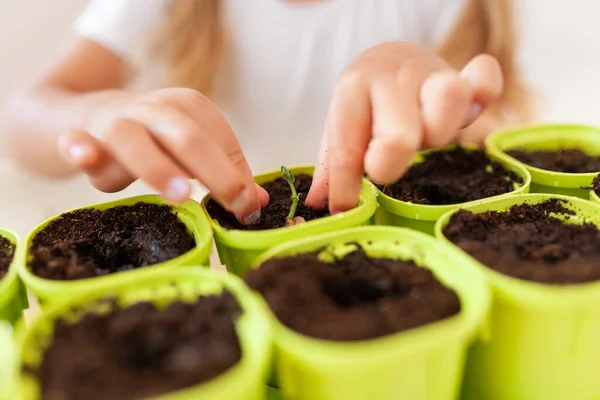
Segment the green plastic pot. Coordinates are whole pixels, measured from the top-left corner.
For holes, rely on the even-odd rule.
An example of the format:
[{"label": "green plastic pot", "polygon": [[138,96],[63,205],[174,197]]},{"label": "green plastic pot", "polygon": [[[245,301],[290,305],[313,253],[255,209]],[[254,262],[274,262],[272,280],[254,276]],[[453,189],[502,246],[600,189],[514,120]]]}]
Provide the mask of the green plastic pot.
[{"label": "green plastic pot", "polygon": [[528,151],[541,150],[555,151],[564,148],[576,148],[593,155],[600,155],[600,129],[588,126],[559,124],[555,125],[541,125],[518,129],[502,131],[489,136],[486,141],[486,145],[491,153],[505,155],[513,164],[526,168],[531,175],[532,179],[530,193],[543,193],[573,196],[588,199],[588,191],[580,188],[591,185],[593,179],[600,171],[589,173],[564,173],[545,170],[527,165],[507,155],[506,151],[519,149]]},{"label": "green plastic pot", "polygon": [[[121,305],[127,305],[141,301],[151,301],[160,306],[164,306],[175,300],[193,301],[198,295],[219,293],[224,289],[231,291],[243,309],[243,313],[235,323],[242,350],[242,358],[237,364],[216,378],[208,382],[162,396],[163,400],[210,399],[245,400],[266,400],[266,389],[264,382],[268,374],[271,360],[272,332],[268,308],[261,298],[249,290],[239,278],[218,273],[205,269],[181,269],[173,271],[162,270],[150,270],[142,279],[130,275],[109,289],[97,291],[53,303],[27,327],[22,325],[18,327],[17,338],[21,365],[36,366],[41,362],[43,350],[50,343],[54,324],[57,318],[65,318],[75,321],[86,312],[101,312],[107,308],[97,301],[107,296],[116,297]],[[36,400],[39,395],[39,384],[33,376],[21,372],[18,384],[21,400]]]},{"label": "green plastic pot", "polygon": [[[492,309],[490,315],[487,339],[479,342],[473,347],[468,359],[464,388],[464,400],[531,400],[535,399],[552,400],[576,399],[581,400],[600,400],[600,382],[597,375],[600,368],[600,343],[597,338],[600,327],[600,282],[573,285],[555,286],[517,279],[497,272],[477,263],[492,288]],[[561,198],[567,201],[566,206],[578,214],[569,218],[569,223],[590,222],[600,226],[600,205],[573,197],[542,194],[528,194],[490,201],[464,208],[475,213],[506,210],[513,206],[525,203],[534,204],[553,198]],[[454,212],[449,212],[440,219],[436,226],[436,235],[446,243],[450,243],[442,233]]]},{"label": "green plastic pot", "polygon": [[14,400],[19,398],[15,395],[17,391],[16,383],[18,375],[17,368],[18,360],[15,341],[14,343],[13,329],[10,323],[6,321],[0,320],[0,400]]},{"label": "green plastic pot", "polygon": [[[411,228],[412,229],[433,235],[436,221],[445,213],[452,210],[481,202],[486,199],[477,200],[469,202],[447,205],[425,205],[412,203],[398,200],[385,194],[377,189],[379,191],[378,196],[379,207],[375,215],[375,223],[378,225],[386,225]],[[488,152],[488,156],[493,160],[498,162],[506,168],[513,172],[523,180],[523,184],[515,184],[515,190],[509,193],[492,197],[493,198],[500,198],[521,193],[528,193],[531,181],[531,177],[525,168],[510,162],[507,156],[492,154]],[[436,149],[423,151],[418,153],[412,164],[417,164],[423,162],[426,155],[438,151],[447,151],[455,147],[450,146],[443,149]],[[467,148],[475,148],[470,146],[464,146]]]},{"label": "green plastic pot", "polygon": [[17,273],[17,253],[20,248],[19,239],[15,232],[3,229],[0,229],[0,236],[4,237],[16,246],[15,255],[7,273],[0,281],[0,321],[4,320],[14,325],[22,316],[22,311],[28,308],[28,302],[26,290]]},{"label": "green plastic pot", "polygon": [[[215,241],[221,263],[227,267],[228,271],[242,277],[255,259],[263,252],[278,244],[294,239],[298,239],[328,232],[337,231],[362,225],[369,225],[377,207],[376,195],[377,191],[374,185],[364,179],[360,196],[360,203],[355,209],[295,226],[259,231],[247,231],[222,228],[217,221],[210,218],[215,235]],[[281,172],[279,170],[255,176],[255,181],[260,184],[272,181],[281,176]],[[303,174],[313,174],[315,168],[311,166],[300,166],[289,169],[296,175]],[[206,205],[210,199],[210,193],[203,199],[202,203],[206,211]]]},{"label": "green plastic pot", "polygon": [[402,398],[414,400],[433,400],[456,399],[460,386],[467,347],[480,333],[489,305],[489,292],[482,275],[470,258],[428,235],[406,229],[390,227],[359,227],[340,232],[335,232],[285,243],[263,254],[253,267],[257,268],[267,259],[314,251],[326,247],[340,256],[356,248],[348,243],[360,243],[370,256],[410,259],[431,269],[440,281],[457,292],[461,301],[461,312],[447,319],[406,331],[375,339],[356,342],[338,342],[312,338],[289,329],[279,322],[274,315],[275,370],[276,384],[283,392],[281,398],[300,400],[393,400]]},{"label": "green plastic pot", "polygon": [[[36,227],[27,237],[17,256],[17,266],[19,274],[25,284],[37,297],[41,303],[86,293],[97,288],[110,287],[128,276],[133,275],[140,278],[148,271],[156,269],[164,269],[171,270],[182,266],[201,265],[209,265],[209,259],[212,248],[212,232],[210,224],[198,203],[190,199],[184,204],[172,207],[177,216],[194,236],[196,241],[196,247],[180,256],[166,262],[138,269],[121,272],[93,278],[69,281],[62,281],[45,279],[38,277],[31,272],[28,266],[30,257],[29,250],[32,244],[33,238],[51,222],[60,216],[55,216]],[[103,210],[120,206],[130,206],[140,202],[155,204],[169,204],[156,195],[145,195],[79,208],[84,209],[93,208]]]}]

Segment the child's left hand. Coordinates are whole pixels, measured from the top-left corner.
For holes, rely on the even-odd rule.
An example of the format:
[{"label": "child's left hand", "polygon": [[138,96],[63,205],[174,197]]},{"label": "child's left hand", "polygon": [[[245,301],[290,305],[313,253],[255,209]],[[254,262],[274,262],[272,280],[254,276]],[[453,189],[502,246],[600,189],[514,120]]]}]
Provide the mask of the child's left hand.
[{"label": "child's left hand", "polygon": [[371,179],[380,183],[392,183],[399,179],[417,152],[423,147],[441,147],[456,140],[460,130],[472,124],[487,106],[500,96],[503,86],[502,70],[496,59],[488,55],[477,56],[459,73],[438,56],[412,43],[404,42],[390,42],[368,49],[351,62],[337,81],[328,115],[313,184],[305,203],[313,207],[321,209],[328,201],[331,212],[339,212],[355,207],[358,201],[362,179],[365,171]]}]

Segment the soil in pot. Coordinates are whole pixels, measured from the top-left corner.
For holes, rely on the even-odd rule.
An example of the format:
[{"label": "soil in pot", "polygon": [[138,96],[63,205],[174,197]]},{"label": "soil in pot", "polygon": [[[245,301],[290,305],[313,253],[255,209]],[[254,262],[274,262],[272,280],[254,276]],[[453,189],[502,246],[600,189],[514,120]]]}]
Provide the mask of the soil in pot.
[{"label": "soil in pot", "polygon": [[596,194],[596,195],[600,196],[600,174],[596,176],[595,176],[590,186],[581,187],[581,189],[588,190],[593,190]]},{"label": "soil in pot", "polygon": [[42,400],[84,399],[89,400],[132,400],[152,397],[196,385],[211,380],[235,365],[241,359],[241,349],[233,321],[242,311],[229,291],[219,295],[203,296],[191,304],[178,301],[160,309],[150,302],[142,302],[120,309],[112,301],[110,313],[102,314],[87,313],[76,324],[61,320],[56,321],[52,342],[43,355],[41,365],[35,370],[27,368],[25,372],[35,375],[40,383]]},{"label": "soil in pot", "polygon": [[177,217],[170,206],[142,203],[131,206],[121,206],[102,211],[94,209],[83,209],[64,214],[49,224],[33,238],[30,250],[31,257],[29,264],[32,272],[39,277],[55,280],[72,280],[90,278],[151,265],[167,261],[185,253],[195,247],[195,239],[187,230],[186,226]]},{"label": "soil in pot", "polygon": [[320,260],[318,252],[268,260],[257,269],[249,271],[245,278],[247,285],[261,293],[280,322],[295,331],[316,338],[339,341],[355,341],[375,338],[395,333],[450,317],[460,311],[460,301],[456,293],[439,282],[430,270],[418,266],[412,261],[368,257],[361,248],[357,249],[331,263]]},{"label": "soil in pot", "polygon": [[597,227],[589,222],[582,225],[563,222],[557,215],[568,218],[575,213],[564,207],[564,201],[560,199],[551,199],[538,204],[524,204],[514,206],[507,211],[498,212],[493,211],[477,214],[462,210],[454,214],[443,232],[446,237],[459,247],[488,267],[501,273],[520,279],[556,285],[588,282],[600,279],[600,233]]},{"label": "soil in pot", "polygon": [[523,182],[515,173],[504,168],[501,164],[491,160],[482,149],[473,150],[457,147],[448,151],[437,151],[427,154],[422,163],[412,165],[398,182],[390,185],[378,185],[379,189],[389,196],[402,201],[419,204],[432,205],[440,205],[457,204],[508,193],[514,190],[514,184]]},{"label": "soil in pot", "polygon": [[15,248],[14,244],[4,237],[0,236],[0,279],[2,279],[8,272],[9,267],[13,259],[14,255]]},{"label": "soil in pot", "polygon": [[530,166],[551,171],[567,173],[579,173],[600,172],[600,157],[589,155],[578,149],[561,149],[557,151],[536,151],[510,150],[505,153]]},{"label": "soil in pot", "polygon": [[[207,211],[212,218],[219,222],[220,226],[228,229],[249,230],[264,230],[284,227],[286,224],[286,217],[288,216],[292,202],[291,197],[292,193],[288,183],[284,178],[278,178],[273,181],[263,184],[262,187],[269,193],[270,199],[269,203],[261,212],[261,219],[257,224],[251,225],[243,225],[238,222],[234,214],[227,211],[215,201],[211,199],[207,204]],[[316,219],[325,217],[330,215],[329,209],[325,208],[321,210],[314,210],[304,204],[304,199],[308,193],[312,183],[312,176],[305,174],[300,174],[296,176],[295,183],[296,190],[300,197],[295,215],[304,218],[306,222]]]}]

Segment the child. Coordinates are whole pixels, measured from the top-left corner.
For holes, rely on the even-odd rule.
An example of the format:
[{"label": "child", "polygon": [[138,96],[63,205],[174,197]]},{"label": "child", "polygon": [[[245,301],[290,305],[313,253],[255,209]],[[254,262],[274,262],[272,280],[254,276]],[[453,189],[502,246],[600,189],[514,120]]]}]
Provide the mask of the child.
[{"label": "child", "polygon": [[89,175],[92,185],[103,191],[119,191],[141,178],[172,202],[181,202],[191,194],[188,178],[197,179],[244,224],[256,223],[269,195],[252,181],[251,166],[254,171],[310,162],[319,154],[313,185],[305,201],[314,208],[328,204],[333,213],[356,206],[363,171],[376,181],[389,184],[399,178],[414,155],[421,147],[442,146],[454,141],[481,143],[485,136],[511,118],[517,120],[526,117],[525,96],[515,68],[514,34],[510,0],[93,0],[75,24],[76,44],[32,89],[14,98],[3,122],[11,144],[11,155],[24,166],[45,175],[66,176],[80,170]]}]

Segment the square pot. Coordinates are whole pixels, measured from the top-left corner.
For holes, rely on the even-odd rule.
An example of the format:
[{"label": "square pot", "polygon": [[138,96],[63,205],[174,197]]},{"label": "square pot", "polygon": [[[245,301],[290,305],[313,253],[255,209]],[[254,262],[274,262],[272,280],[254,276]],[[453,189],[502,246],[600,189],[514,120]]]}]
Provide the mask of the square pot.
[{"label": "square pot", "polygon": [[[67,281],[51,280],[38,277],[31,272],[28,266],[30,258],[29,250],[32,244],[33,238],[49,224],[60,216],[56,216],[44,222],[35,228],[26,238],[17,255],[17,267],[20,277],[28,288],[33,291],[41,303],[52,301],[64,297],[68,298],[80,294],[84,294],[97,288],[108,288],[131,275],[140,277],[149,270],[162,269],[171,270],[175,268],[179,268],[183,265],[209,265],[209,259],[212,246],[212,231],[209,223],[199,204],[192,199],[181,205],[172,207],[177,216],[186,226],[193,235],[196,241],[196,247],[178,257],[165,262],[137,269],[86,279]],[[84,207],[77,209],[93,209],[104,210],[120,206],[132,206],[140,202],[159,205],[168,204],[157,195],[145,195]]]},{"label": "square pot", "polygon": [[28,308],[28,302],[26,290],[17,273],[17,256],[18,252],[22,246],[16,233],[5,229],[0,229],[0,235],[16,246],[15,252],[12,263],[10,264],[8,272],[0,281],[0,321],[4,320],[14,325],[22,316],[22,311]]},{"label": "square pot", "polygon": [[[360,195],[360,204],[355,208],[349,211],[311,221],[299,225],[274,229],[254,231],[247,231],[222,228],[217,221],[211,218],[206,210],[206,205],[211,198],[209,193],[202,201],[206,214],[210,220],[215,234],[215,240],[221,263],[227,267],[228,271],[240,276],[244,275],[255,259],[265,251],[278,244],[291,240],[363,225],[368,225],[377,208],[376,189],[370,182],[363,180],[362,189]],[[255,181],[259,184],[269,182],[281,177],[281,172],[279,170],[255,176]],[[314,167],[310,166],[300,166],[289,169],[296,175],[303,174],[313,175]]]},{"label": "square pot", "polygon": [[532,151],[537,150],[556,151],[562,148],[576,148],[592,155],[600,155],[600,128],[580,125],[554,124],[552,125],[539,125],[518,129],[502,131],[489,136],[486,140],[486,145],[490,152],[497,155],[503,155],[509,159],[511,163],[527,169],[531,175],[531,193],[543,193],[573,196],[588,199],[588,191],[580,188],[591,185],[593,179],[600,171],[587,173],[567,173],[550,171],[530,166],[508,155],[507,151],[519,149]]},{"label": "square pot", "polygon": [[[462,203],[446,205],[425,205],[412,203],[398,200],[385,194],[378,189],[378,202],[380,206],[375,215],[375,223],[378,225],[388,225],[409,228],[429,234],[433,235],[436,221],[448,211],[484,201],[485,199]],[[513,172],[523,180],[522,185],[515,184],[514,191],[502,195],[491,197],[494,198],[502,198],[513,194],[528,193],[531,180],[531,177],[525,168],[519,165],[512,163],[507,156],[499,155],[486,152],[490,159],[498,162],[508,170]],[[436,149],[423,151],[417,154],[411,165],[417,164],[423,162],[426,155],[433,152],[446,151],[453,149],[456,146],[449,146],[442,149]],[[463,146],[466,148],[476,149],[472,146]]]},{"label": "square pot", "polygon": [[329,341],[310,337],[294,331],[279,322],[273,313],[275,351],[274,366],[281,397],[298,400],[361,400],[366,399],[389,400],[403,398],[414,400],[448,400],[457,398],[462,378],[464,360],[469,344],[475,340],[486,317],[489,304],[489,292],[482,275],[470,259],[454,249],[427,235],[406,229],[387,227],[360,227],[285,243],[270,250],[261,256],[253,268],[258,268],[263,261],[274,258],[319,250],[325,247],[340,256],[356,248],[348,243],[359,243],[370,256],[412,260],[431,269],[442,283],[456,292],[461,302],[461,312],[442,320],[408,330],[369,340],[350,342]]},{"label": "square pot", "polygon": [[[600,398],[600,382],[597,378],[597,372],[600,368],[600,343],[597,339],[597,334],[600,330],[600,281],[588,283],[556,286],[518,279],[499,273],[475,261],[492,288],[492,304],[487,331],[489,335],[475,345],[469,355],[465,377],[463,398],[467,400],[529,400],[533,399],[556,400],[574,399],[581,400],[595,400]],[[570,223],[590,222],[600,226],[600,205],[574,197],[542,194],[527,194],[489,201],[463,208],[474,213],[507,210],[514,205],[540,203],[552,198],[560,198],[566,201],[564,205],[578,214],[569,218]],[[442,217],[436,225],[436,236],[447,244],[451,244],[442,232],[456,211],[451,211]]]},{"label": "square pot", "polygon": [[[272,327],[269,320],[268,309],[262,300],[248,289],[241,280],[233,276],[228,276],[205,269],[184,268],[172,271],[156,269],[148,271],[143,277],[126,276],[110,288],[102,288],[86,294],[80,294],[69,299],[62,299],[49,305],[43,314],[38,315],[29,326],[20,325],[17,331],[17,341],[20,363],[16,370],[21,371],[21,365],[39,365],[43,356],[42,349],[49,344],[56,319],[67,318],[74,322],[88,312],[105,312],[109,309],[99,301],[107,297],[116,297],[119,303],[126,306],[141,301],[150,301],[160,306],[165,306],[175,300],[189,301],[200,295],[217,294],[226,288],[233,294],[243,311],[235,323],[242,352],[242,357],[236,364],[215,378],[204,383],[160,396],[162,400],[213,399],[244,400],[266,400],[265,380],[269,370],[271,351]],[[33,376],[20,372],[17,384],[21,400],[33,400],[38,398],[39,384]]]}]

